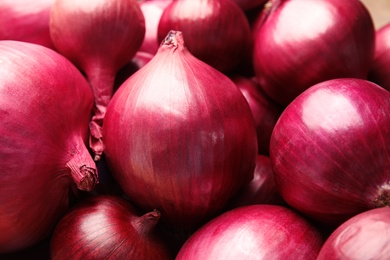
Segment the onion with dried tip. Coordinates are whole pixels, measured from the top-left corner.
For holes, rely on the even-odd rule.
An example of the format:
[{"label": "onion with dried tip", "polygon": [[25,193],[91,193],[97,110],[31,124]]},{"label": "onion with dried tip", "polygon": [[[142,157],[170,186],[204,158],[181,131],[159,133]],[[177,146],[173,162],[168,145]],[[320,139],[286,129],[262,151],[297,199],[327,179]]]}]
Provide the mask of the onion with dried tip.
[{"label": "onion with dried tip", "polygon": [[85,73],[94,93],[95,101],[94,114],[90,124],[90,147],[94,154],[95,160],[99,160],[104,150],[104,144],[102,138],[102,125],[107,106],[112,96],[116,74],[123,66],[131,61],[141,45],[145,34],[145,20],[137,0],[56,0],[52,7],[50,17],[50,32],[53,43],[58,51],[66,57]]},{"label": "onion with dried tip", "polygon": [[271,259],[311,259],[315,260],[323,244],[323,237],[319,231],[303,217],[292,210],[281,206],[271,205],[253,205],[249,206],[245,206],[231,210],[215,218],[200,228],[188,239],[180,250],[176,258],[177,260],[192,259],[213,260],[258,259],[262,259],[266,260]]},{"label": "onion with dried tip", "polygon": [[87,81],[72,63],[51,49],[35,44],[13,41],[0,41],[0,164],[0,253],[16,251],[36,244],[50,233],[59,219],[68,207],[68,194],[70,189],[75,186],[81,190],[90,191],[98,181],[95,164],[85,145],[88,133],[88,125],[93,105],[93,96]]},{"label": "onion with dried tip", "polygon": [[85,199],[73,208],[64,216],[56,227],[52,236],[50,247],[51,259],[55,260],[82,259],[155,259],[168,260],[173,258],[169,248],[157,225],[160,218],[161,213],[156,210],[147,213],[141,216],[138,210],[133,207],[128,201],[116,196],[96,196]]},{"label": "onion with dried tip", "polygon": [[143,67],[131,76],[118,90],[113,97],[107,109],[103,131],[106,148],[105,153],[114,176],[132,202],[147,211],[157,209],[162,212],[162,222],[172,230],[181,231],[192,230],[212,216],[225,205],[231,196],[252,179],[257,155],[257,145],[255,125],[249,106],[241,92],[229,78],[217,70],[196,58],[186,49],[181,32],[171,31],[162,43],[156,55]]},{"label": "onion with dried tip", "polygon": [[313,85],[323,81],[338,78],[366,78],[374,54],[375,36],[375,29],[370,14],[361,1],[357,0],[342,1],[338,0],[271,0],[265,5],[260,22],[256,26],[254,44],[254,69],[259,82],[266,94],[278,103],[285,106],[306,89]]},{"label": "onion with dried tip", "polygon": [[352,216],[372,208],[390,205],[390,92],[371,82],[359,79],[334,79],[317,84],[306,90],[291,103],[284,111],[276,124],[271,138],[270,155],[275,181],[279,192],[288,204],[310,217],[328,225],[337,226]]}]

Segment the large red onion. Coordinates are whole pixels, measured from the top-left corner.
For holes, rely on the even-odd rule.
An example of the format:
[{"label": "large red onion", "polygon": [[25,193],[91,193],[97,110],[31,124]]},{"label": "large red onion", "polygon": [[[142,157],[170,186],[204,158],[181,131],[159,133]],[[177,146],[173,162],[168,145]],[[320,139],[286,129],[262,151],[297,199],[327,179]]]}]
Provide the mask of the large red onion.
[{"label": "large red onion", "polygon": [[355,216],[340,225],[329,237],[325,242],[318,256],[317,260],[339,259],[390,259],[390,207],[383,207],[366,211]]},{"label": "large red onion", "polygon": [[390,91],[390,23],[389,23],[377,30],[376,35],[375,52],[374,59],[371,65],[369,73],[368,79],[378,84],[389,91]]},{"label": "large red onion", "polygon": [[271,137],[270,156],[277,188],[288,204],[311,217],[325,223],[337,225],[356,214],[369,209],[389,205],[390,191],[390,92],[371,82],[359,79],[334,79],[317,84],[305,91],[299,96],[284,110],[275,127]]},{"label": "large red onion", "polygon": [[366,78],[372,57],[374,53],[375,37],[375,29],[369,12],[359,0],[342,1],[338,0],[269,0],[263,12],[261,26],[257,32],[254,42],[254,67],[259,83],[270,97],[282,105],[286,105],[306,89],[315,84],[329,79],[349,77]]},{"label": "large red onion", "polygon": [[182,0],[178,1],[173,1],[170,5],[166,7],[161,17],[158,28],[158,39],[161,42],[170,30],[177,30],[183,32],[183,36],[189,51],[196,57],[224,73],[230,72],[239,64],[251,43],[251,36],[249,23],[243,11],[234,3],[230,0],[204,0],[200,1],[188,0]]},{"label": "large red onion", "polygon": [[176,258],[177,260],[192,259],[203,259],[207,260],[218,259],[310,259],[316,259],[323,243],[323,239],[319,231],[305,219],[300,215],[291,210],[281,206],[271,205],[253,205],[249,206],[244,206],[227,212],[217,217],[209,222],[199,229],[188,239],[179,252]]},{"label": "large red onion", "polygon": [[51,7],[55,0],[0,0],[0,40],[15,40],[39,44],[50,48],[54,47],[51,40],[49,29],[49,16]]},{"label": "large red onion", "polygon": [[139,212],[125,200],[119,197],[106,195],[87,198],[66,214],[55,228],[51,241],[50,249],[51,259],[83,259],[173,259],[170,250],[157,226],[161,213],[156,210],[152,211],[140,216]]},{"label": "large red onion", "polygon": [[265,95],[261,88],[255,79],[249,78],[242,76],[235,75],[231,77],[232,81],[236,84],[248,102],[254,117],[256,126],[258,146],[258,153],[265,155],[269,155],[269,147],[271,134],[274,127],[282,111],[282,108]]},{"label": "large red onion", "polygon": [[85,145],[93,102],[93,96],[86,80],[73,64],[62,56],[48,48],[35,44],[13,41],[0,41],[0,163],[0,253],[15,251],[33,245],[48,235],[62,214],[67,210],[69,188],[76,185],[79,189],[90,191],[97,182],[96,166]]},{"label": "large red onion", "polygon": [[145,34],[145,25],[143,15],[137,0],[56,0],[52,8],[50,16],[50,31],[52,40],[57,50],[71,61],[85,73],[91,85],[95,99],[94,115],[90,124],[90,146],[95,156],[95,160],[99,160],[104,148],[101,130],[106,109],[113,93],[115,78],[118,71],[133,58],[141,45]]},{"label": "large red onion", "polygon": [[202,223],[222,208],[233,194],[253,177],[257,152],[256,132],[253,117],[249,107],[243,95],[229,78],[210,66],[194,57],[185,47],[181,32],[171,31],[161,45],[158,52],[151,61],[129,78],[116,92],[108,108],[103,128],[107,160],[113,171],[114,176],[125,192],[135,204],[148,211],[156,208],[162,212],[162,220],[174,230],[187,231]]}]

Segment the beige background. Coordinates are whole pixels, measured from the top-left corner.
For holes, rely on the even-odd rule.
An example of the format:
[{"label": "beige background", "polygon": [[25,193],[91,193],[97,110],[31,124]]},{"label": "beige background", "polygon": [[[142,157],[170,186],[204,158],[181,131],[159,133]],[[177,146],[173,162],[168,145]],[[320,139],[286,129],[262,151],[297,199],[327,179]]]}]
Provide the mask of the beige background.
[{"label": "beige background", "polygon": [[[377,29],[381,27],[387,23],[390,23],[390,0],[361,0],[361,2],[363,2],[370,12],[374,21],[374,24]],[[344,0],[339,0],[342,1]]]}]

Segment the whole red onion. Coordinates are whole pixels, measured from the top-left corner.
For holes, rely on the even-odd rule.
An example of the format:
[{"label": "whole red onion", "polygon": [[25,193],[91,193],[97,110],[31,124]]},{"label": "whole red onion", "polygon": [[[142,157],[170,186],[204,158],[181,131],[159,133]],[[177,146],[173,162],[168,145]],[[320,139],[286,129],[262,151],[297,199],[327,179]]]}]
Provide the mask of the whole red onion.
[{"label": "whole red onion", "polygon": [[96,166],[85,145],[88,131],[88,126],[93,104],[93,96],[86,80],[73,64],[62,56],[48,48],[35,44],[13,41],[0,41],[0,163],[0,253],[20,250],[37,243],[50,233],[58,220],[68,208],[68,195],[70,187],[75,186],[82,190],[90,191],[97,182]]},{"label": "whole red onion", "polygon": [[278,103],[286,105],[310,86],[329,79],[350,77],[366,79],[374,52],[375,38],[375,29],[369,12],[359,0],[342,1],[338,0],[270,0],[263,11],[261,25],[256,34],[254,42],[254,67],[259,83],[267,94]]},{"label": "whole red onion", "polygon": [[186,49],[181,32],[171,31],[161,45],[158,52],[151,61],[133,75],[118,89],[110,103],[106,115],[103,131],[106,148],[106,156],[115,178],[132,201],[146,211],[157,209],[162,212],[162,219],[172,230],[185,231],[192,230],[212,216],[225,205],[228,200],[243,185],[249,182],[253,176],[257,152],[256,132],[253,117],[244,96],[227,76],[196,58]]},{"label": "whole red onion", "polygon": [[39,44],[50,48],[54,48],[51,39],[49,29],[49,16],[51,7],[55,0],[1,0],[0,5],[0,40],[15,40]]},{"label": "whole red onion", "polygon": [[52,236],[50,248],[51,259],[152,259],[173,259],[170,250],[157,226],[161,213],[156,210],[147,213],[141,216],[138,211],[125,200],[119,197],[106,195],[104,196],[96,196],[88,198],[81,202],[73,208],[64,216],[56,227]]},{"label": "whole red onion", "polygon": [[242,59],[244,54],[248,49],[251,43],[251,36],[249,23],[243,11],[234,3],[230,0],[204,0],[200,1],[188,0],[182,0],[178,1],[174,1],[166,7],[160,19],[158,30],[158,39],[160,43],[170,30],[175,30],[182,31],[185,42],[188,49],[194,56],[224,73],[230,72],[239,64]]},{"label": "whole red onion", "polygon": [[342,224],[331,234],[325,242],[318,256],[317,260],[339,259],[390,259],[390,207],[381,207],[383,208],[372,209],[359,214],[353,217]]},{"label": "whole red onion", "polygon": [[252,205],[237,208],[220,215],[209,222],[195,232],[185,243],[179,252],[176,258],[177,260],[192,259],[304,259],[316,259],[323,243],[323,239],[320,233],[305,219],[300,215],[289,209],[281,206],[271,205]]},{"label": "whole red onion", "polygon": [[275,126],[271,139],[270,156],[277,188],[285,200],[293,207],[313,218],[327,224],[338,225],[347,219],[363,211],[377,207],[385,206],[390,204],[390,187],[389,183],[390,171],[390,92],[371,82],[359,79],[334,79],[317,84],[306,90],[291,103],[284,111]]},{"label": "whole red onion", "polygon": [[271,134],[274,127],[283,109],[268,97],[265,94],[261,88],[258,84],[255,79],[249,78],[242,76],[235,75],[231,77],[232,80],[237,86],[243,94],[249,104],[250,107],[255,120],[257,134],[258,148],[258,153],[265,155],[269,155],[269,147]]},{"label": "whole red onion", "polygon": [[369,73],[368,79],[378,84],[389,91],[390,91],[390,22],[379,29],[376,33],[375,52],[374,59],[371,65]]},{"label": "whole red onion", "polygon": [[113,93],[115,78],[118,71],[133,58],[141,45],[145,34],[145,25],[143,15],[137,0],[56,0],[51,10],[50,19],[50,31],[52,40],[57,50],[71,61],[85,73],[93,90],[95,101],[94,113],[90,125],[90,146],[95,156],[95,160],[99,160],[104,148],[101,130],[106,109]]}]

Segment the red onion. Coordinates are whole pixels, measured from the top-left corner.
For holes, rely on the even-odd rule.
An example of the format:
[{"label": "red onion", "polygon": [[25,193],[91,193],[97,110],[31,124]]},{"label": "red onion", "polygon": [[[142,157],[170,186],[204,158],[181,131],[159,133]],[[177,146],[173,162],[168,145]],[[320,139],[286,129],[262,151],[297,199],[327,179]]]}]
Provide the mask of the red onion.
[{"label": "red onion", "polygon": [[164,10],[173,0],[144,0],[139,2],[141,9],[145,19],[145,29],[146,27],[145,36],[143,42],[138,51],[147,52],[153,54],[157,53],[160,41],[159,42],[157,38],[158,30],[158,25],[162,14]]},{"label": "red onion", "polygon": [[317,260],[340,259],[390,259],[390,207],[384,207],[366,211],[355,216],[345,222],[336,229],[325,242],[318,256]]},{"label": "red onion", "polygon": [[371,65],[369,73],[368,79],[378,84],[389,91],[390,91],[390,23],[389,23],[377,30],[376,35],[375,52],[374,59]]},{"label": "red onion", "polygon": [[179,1],[173,1],[164,11],[161,17],[158,28],[158,39],[161,42],[170,30],[177,30],[183,32],[183,36],[189,51],[196,57],[224,73],[231,72],[240,62],[251,43],[251,36],[249,23],[243,11],[234,3],[230,0],[205,0],[201,1],[187,0],[181,0]]},{"label": "red onion", "polygon": [[229,78],[210,66],[194,57],[185,47],[181,32],[171,31],[161,45],[158,52],[151,61],[129,78],[118,90],[111,101],[107,111],[103,128],[106,148],[106,156],[114,176],[125,192],[135,204],[147,211],[156,208],[162,212],[162,221],[173,230],[188,231],[206,220],[224,206],[231,196],[243,185],[249,182],[253,175],[257,151],[255,125],[250,109],[242,94]]},{"label": "red onion", "polygon": [[254,41],[254,67],[259,83],[270,97],[282,105],[287,105],[297,96],[310,86],[329,79],[350,77],[357,78],[366,78],[374,51],[375,39],[375,29],[369,12],[359,0],[342,1],[338,0],[270,0],[263,11],[262,24],[258,31]]},{"label": "red onion", "polygon": [[254,117],[257,131],[258,151],[260,154],[269,155],[269,150],[270,138],[274,127],[282,111],[282,109],[268,97],[264,93],[260,87],[257,83],[255,79],[252,79],[241,76],[231,76],[231,78],[233,81],[241,91],[248,102]]},{"label": "red onion", "polygon": [[390,204],[390,145],[390,92],[371,82],[359,79],[334,79],[317,84],[305,91],[292,102],[284,111],[278,121],[271,136],[270,155],[276,184],[279,191],[288,204],[311,217],[324,223],[338,225],[347,219],[365,210]]},{"label": "red onion", "polygon": [[94,115],[90,124],[90,146],[95,156],[95,160],[99,160],[104,148],[101,130],[106,109],[113,93],[114,84],[116,75],[120,68],[131,61],[141,45],[145,32],[144,17],[137,1],[133,0],[96,0],[92,1],[82,0],[56,0],[52,8],[50,18],[50,31],[53,42],[57,50],[71,61],[85,73],[91,85],[95,99]]},{"label": "red onion", "polygon": [[54,47],[50,38],[49,25],[49,19],[50,9],[55,0],[1,0],[0,5],[0,40],[15,40],[39,44],[50,48]]},{"label": "red onion", "polygon": [[61,220],[54,231],[51,242],[50,251],[52,259],[152,259],[173,259],[171,255],[170,251],[157,226],[160,216],[160,212],[156,210],[152,211],[140,216],[138,211],[125,200],[119,197],[118,196],[97,196],[91,197],[83,201],[65,215]]},{"label": "red onion", "polygon": [[304,218],[291,210],[280,206],[270,205],[254,205],[250,206],[246,206],[231,210],[217,217],[209,222],[198,230],[188,239],[179,252],[176,258],[177,260],[186,259],[315,259],[319,252],[323,243],[323,239],[319,232]]},{"label": "red onion", "polygon": [[0,41],[0,117],[0,181],[2,185],[0,191],[0,247],[0,253],[4,253],[19,250],[35,244],[49,234],[61,215],[68,209],[68,195],[70,187],[75,185],[82,190],[90,191],[97,182],[96,166],[85,145],[88,129],[88,124],[93,104],[93,96],[87,82],[80,72],[67,59],[48,48],[35,44],[13,41]]}]

